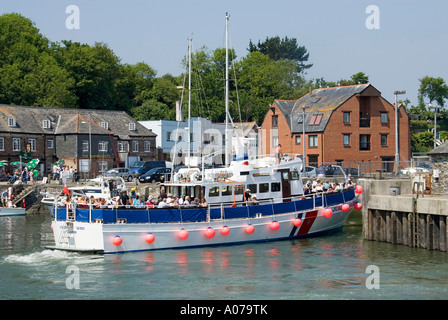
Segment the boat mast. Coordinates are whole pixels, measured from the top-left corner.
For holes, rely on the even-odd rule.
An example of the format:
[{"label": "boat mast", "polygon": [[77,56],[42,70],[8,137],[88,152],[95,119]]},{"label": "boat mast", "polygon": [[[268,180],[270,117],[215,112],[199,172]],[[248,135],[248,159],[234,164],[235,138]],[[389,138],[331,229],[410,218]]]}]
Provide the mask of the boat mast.
[{"label": "boat mast", "polygon": [[229,111],[229,73],[228,69],[229,65],[228,52],[228,44],[229,22],[229,16],[227,12],[226,14],[226,52],[225,79],[225,113],[226,117],[225,122],[225,167],[229,167],[229,153],[228,149],[230,145],[228,139],[229,139],[228,132],[228,125],[229,119],[228,115]]},{"label": "boat mast", "polygon": [[187,153],[186,162],[188,161],[188,168],[190,168],[190,152],[191,136],[190,132],[191,118],[191,62],[192,40],[190,37],[189,42],[189,80],[188,87],[189,85],[188,92],[188,132],[187,130],[188,137],[187,142],[188,140],[188,149]]}]

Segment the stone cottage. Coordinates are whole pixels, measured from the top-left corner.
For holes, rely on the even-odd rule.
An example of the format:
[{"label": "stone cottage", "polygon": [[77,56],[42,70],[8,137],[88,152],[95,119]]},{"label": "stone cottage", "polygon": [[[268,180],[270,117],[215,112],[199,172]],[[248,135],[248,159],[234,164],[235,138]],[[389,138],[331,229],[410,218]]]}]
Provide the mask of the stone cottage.
[{"label": "stone cottage", "polygon": [[448,142],[445,143],[429,152],[428,154],[433,171],[432,180],[432,193],[439,194],[448,194]]}]

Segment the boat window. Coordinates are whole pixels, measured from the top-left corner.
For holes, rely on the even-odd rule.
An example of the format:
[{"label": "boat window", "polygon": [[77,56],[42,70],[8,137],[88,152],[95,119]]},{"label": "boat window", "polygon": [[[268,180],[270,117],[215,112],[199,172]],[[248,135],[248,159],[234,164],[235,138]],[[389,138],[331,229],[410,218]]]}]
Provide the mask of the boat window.
[{"label": "boat window", "polygon": [[214,197],[219,196],[219,187],[210,187],[209,191],[209,195],[210,197]]},{"label": "boat window", "polygon": [[232,187],[230,184],[229,186],[225,186],[221,187],[221,195],[223,196],[228,195],[232,195]]},{"label": "boat window", "polygon": [[257,185],[255,184],[248,184],[247,187],[250,191],[252,193],[257,193]]},{"label": "boat window", "polygon": [[242,195],[244,193],[243,186],[239,185],[240,186],[235,186],[234,189],[234,194],[237,195]]},{"label": "boat window", "polygon": [[291,180],[299,180],[299,173],[296,171],[292,171],[290,172],[291,178]]},{"label": "boat window", "polygon": [[260,184],[259,185],[259,191],[260,193],[264,193],[269,192],[269,183],[262,183]]},{"label": "boat window", "polygon": [[276,183],[271,183],[271,192],[276,192],[280,191],[280,183],[278,182],[274,182]]}]

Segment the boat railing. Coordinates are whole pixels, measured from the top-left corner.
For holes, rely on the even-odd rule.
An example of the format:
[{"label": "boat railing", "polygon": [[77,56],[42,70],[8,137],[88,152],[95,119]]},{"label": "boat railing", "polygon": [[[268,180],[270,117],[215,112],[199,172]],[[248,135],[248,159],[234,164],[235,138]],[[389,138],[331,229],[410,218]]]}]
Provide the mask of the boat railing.
[{"label": "boat railing", "polygon": [[[312,210],[316,210],[341,204],[352,199],[354,195],[347,196],[346,192],[354,188],[350,188],[339,192],[328,194],[324,192],[298,196],[293,196],[282,199],[262,199],[256,203],[246,202],[210,204],[202,207],[198,206],[172,206],[165,208],[161,208],[146,206],[120,205],[112,204],[106,205],[66,203],[55,207],[55,210],[63,209],[65,211],[57,211],[54,219],[70,221],[75,221],[82,218],[82,222],[97,222],[103,214],[108,217],[109,221],[103,223],[118,223],[121,221],[139,221],[135,223],[141,223],[162,222],[164,211],[177,217],[173,222],[192,221],[205,221],[235,218],[251,218],[261,216],[277,215],[283,213],[300,212]],[[158,222],[153,218],[157,216]],[[152,213],[156,215],[151,217]]]}]

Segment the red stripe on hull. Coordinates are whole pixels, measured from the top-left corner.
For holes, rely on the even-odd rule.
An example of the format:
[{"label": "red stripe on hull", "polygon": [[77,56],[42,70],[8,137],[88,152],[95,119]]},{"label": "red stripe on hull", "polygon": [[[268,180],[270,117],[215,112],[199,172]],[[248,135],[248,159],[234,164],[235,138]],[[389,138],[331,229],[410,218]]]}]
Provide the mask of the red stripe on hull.
[{"label": "red stripe on hull", "polygon": [[311,211],[306,213],[302,226],[300,227],[297,236],[309,234],[308,233],[315,220],[317,216],[318,212],[316,209],[315,211]]}]

